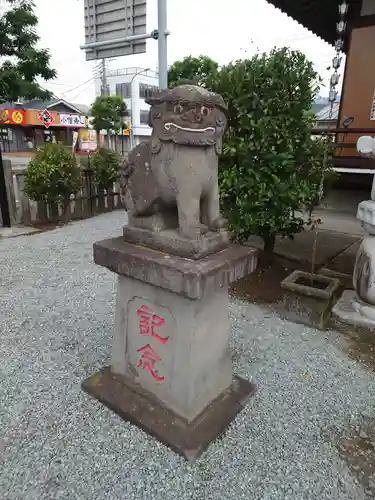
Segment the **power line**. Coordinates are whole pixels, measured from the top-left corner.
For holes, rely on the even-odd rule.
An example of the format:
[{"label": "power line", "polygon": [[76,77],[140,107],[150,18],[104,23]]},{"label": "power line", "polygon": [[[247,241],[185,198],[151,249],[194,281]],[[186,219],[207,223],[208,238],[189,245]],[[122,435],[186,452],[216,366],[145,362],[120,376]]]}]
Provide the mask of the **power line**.
[{"label": "power line", "polygon": [[[85,91],[90,88],[90,85],[87,85],[86,87],[80,90],[81,91],[72,97],[68,99],[72,102],[80,95]],[[89,83],[91,84],[91,80]]]},{"label": "power line", "polygon": [[91,77],[90,79],[78,85],[77,86],[62,93],[62,95],[64,95],[71,92],[76,90],[81,87],[87,84],[92,82],[94,79],[94,77]]},{"label": "power line", "polygon": [[50,85],[56,86],[69,87],[69,85],[55,82],[48,82],[49,86]]}]

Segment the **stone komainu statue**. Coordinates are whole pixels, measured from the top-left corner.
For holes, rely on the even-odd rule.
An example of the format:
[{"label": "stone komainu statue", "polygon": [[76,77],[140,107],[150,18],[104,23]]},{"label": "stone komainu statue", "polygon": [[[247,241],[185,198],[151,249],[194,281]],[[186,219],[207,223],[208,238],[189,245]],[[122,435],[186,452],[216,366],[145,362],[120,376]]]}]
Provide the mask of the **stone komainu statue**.
[{"label": "stone komainu statue", "polygon": [[194,85],[181,85],[173,89],[161,90],[146,101],[150,105],[149,124],[152,128],[151,141],[139,144],[129,155],[129,159],[124,171],[125,194],[124,199],[129,218],[129,225],[155,231],[167,229],[178,229],[181,236],[192,239],[209,231],[218,231],[226,227],[226,221],[221,217],[219,205],[218,172],[218,155],[221,149],[222,139],[227,123],[227,109],[221,96]]}]

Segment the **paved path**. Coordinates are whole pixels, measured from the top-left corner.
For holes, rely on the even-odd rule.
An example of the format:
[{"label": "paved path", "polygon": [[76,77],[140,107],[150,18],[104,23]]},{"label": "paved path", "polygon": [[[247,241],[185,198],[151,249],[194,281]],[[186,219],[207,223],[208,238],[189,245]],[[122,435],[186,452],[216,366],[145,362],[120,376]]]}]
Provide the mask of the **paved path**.
[{"label": "paved path", "polygon": [[375,491],[371,470],[362,476],[356,459],[353,464],[346,458],[345,446],[355,429],[366,437],[370,435],[365,425],[371,425],[375,409],[375,375],[362,364],[348,357],[346,341],[334,332],[323,332],[286,322],[254,305],[232,301],[230,312],[233,326],[231,339],[236,372],[255,381],[259,390],[222,439],[213,444],[199,462],[189,464],[133,426],[123,422],[114,414],[80,391],[80,381],[110,360],[111,335],[113,327],[115,279],[111,273],[92,263],[92,243],[96,240],[121,233],[125,215],[118,211],[41,234],[0,240],[0,493],[1,500],[170,500],[174,499],[219,500],[363,500],[373,498]]}]

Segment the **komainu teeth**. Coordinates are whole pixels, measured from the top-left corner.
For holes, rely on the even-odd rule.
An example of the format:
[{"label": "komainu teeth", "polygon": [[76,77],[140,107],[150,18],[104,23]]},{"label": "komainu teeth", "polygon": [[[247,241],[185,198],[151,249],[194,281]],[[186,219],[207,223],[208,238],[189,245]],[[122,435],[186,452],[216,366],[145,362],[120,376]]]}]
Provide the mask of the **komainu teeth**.
[{"label": "komainu teeth", "polygon": [[185,127],[183,127],[171,122],[169,122],[164,124],[164,129],[168,131],[170,131],[172,127],[176,128],[177,129],[189,132],[210,132],[214,133],[215,132],[215,128],[211,127],[207,127],[202,129],[196,129]]}]

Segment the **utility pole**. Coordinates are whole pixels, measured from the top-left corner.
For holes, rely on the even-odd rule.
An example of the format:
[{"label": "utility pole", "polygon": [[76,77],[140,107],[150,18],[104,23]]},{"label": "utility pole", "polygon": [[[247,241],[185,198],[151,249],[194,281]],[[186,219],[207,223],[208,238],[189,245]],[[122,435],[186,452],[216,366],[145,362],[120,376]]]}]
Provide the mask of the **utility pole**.
[{"label": "utility pole", "polygon": [[101,94],[102,96],[106,96],[109,95],[109,88],[107,80],[107,70],[106,63],[105,59],[102,59],[101,64]]},{"label": "utility pole", "polygon": [[[101,80],[101,96],[109,96],[110,92],[109,93],[109,88],[107,80],[107,71],[106,60],[103,58],[101,62],[101,68],[100,72]],[[107,129],[108,148],[111,149],[112,144],[112,140]],[[98,147],[100,147],[100,131],[97,139],[98,143]]]},{"label": "utility pole", "polygon": [[163,89],[168,87],[168,74],[167,51],[167,38],[168,34],[167,27],[167,0],[158,0],[158,58],[159,80],[159,87]]}]

